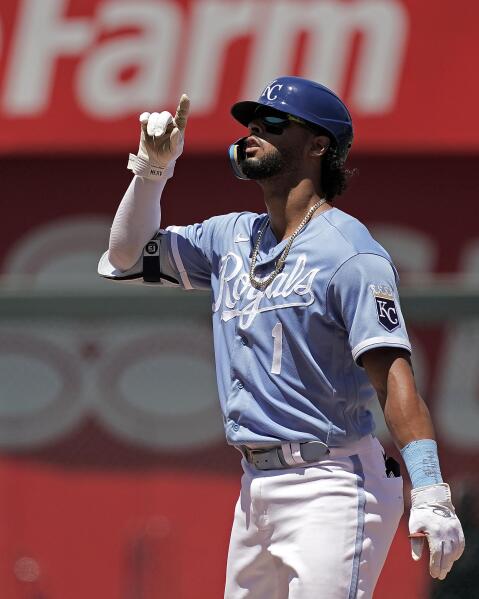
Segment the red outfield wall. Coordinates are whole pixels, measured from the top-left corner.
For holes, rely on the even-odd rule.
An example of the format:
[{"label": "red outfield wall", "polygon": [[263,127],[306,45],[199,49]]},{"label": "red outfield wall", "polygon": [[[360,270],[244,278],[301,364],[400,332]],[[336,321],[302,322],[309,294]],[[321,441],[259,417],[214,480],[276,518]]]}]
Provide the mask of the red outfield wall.
[{"label": "red outfield wall", "polygon": [[[107,319],[98,320],[92,319],[4,320],[0,323],[0,373],[2,380],[0,411],[0,587],[6,598],[82,599],[87,596],[105,599],[221,598],[225,557],[233,506],[239,486],[239,454],[225,446],[216,402],[208,322],[185,319],[153,322]],[[100,286],[94,273],[98,255],[105,246],[112,214],[130,177],[123,156],[107,158],[4,159],[3,192],[9,207],[4,213],[0,254],[2,273],[31,275],[34,288],[49,288],[61,278],[67,286]],[[479,270],[479,244],[475,198],[475,161],[474,157],[378,156],[353,154],[350,163],[361,171],[338,206],[364,220],[392,252],[406,282],[410,273]],[[411,324],[418,381],[437,425],[444,476],[454,484],[456,503],[460,504],[461,490],[478,483],[478,320],[434,326]],[[217,213],[241,209],[262,210],[260,193],[254,184],[234,180],[225,156],[185,154],[165,193],[164,224],[179,224],[197,221]],[[426,599],[426,563],[411,563],[404,526],[397,538],[375,599]],[[147,374],[141,386],[135,384],[140,373]]]}]

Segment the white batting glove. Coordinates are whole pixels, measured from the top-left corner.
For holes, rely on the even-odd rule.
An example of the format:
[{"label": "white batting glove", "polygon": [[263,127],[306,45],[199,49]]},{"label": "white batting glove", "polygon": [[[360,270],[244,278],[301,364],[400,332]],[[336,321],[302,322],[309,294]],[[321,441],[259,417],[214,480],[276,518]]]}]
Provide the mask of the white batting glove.
[{"label": "white batting glove", "polygon": [[432,577],[443,580],[451,569],[453,564],[462,554],[464,550],[465,542],[461,524],[455,513],[451,500],[451,495],[449,485],[444,483],[415,488],[411,492],[412,502],[409,521],[409,527],[411,543],[412,557],[416,562],[421,558],[425,537],[428,542],[430,554],[429,570]]},{"label": "white batting glove", "polygon": [[183,152],[185,129],[189,113],[190,101],[187,95],[183,94],[181,98],[174,118],[168,111],[150,113],[146,112],[142,113],[139,118],[141,125],[141,133],[139,147],[137,156],[130,154],[128,168],[138,175],[151,179],[168,178],[172,176],[176,160]]}]

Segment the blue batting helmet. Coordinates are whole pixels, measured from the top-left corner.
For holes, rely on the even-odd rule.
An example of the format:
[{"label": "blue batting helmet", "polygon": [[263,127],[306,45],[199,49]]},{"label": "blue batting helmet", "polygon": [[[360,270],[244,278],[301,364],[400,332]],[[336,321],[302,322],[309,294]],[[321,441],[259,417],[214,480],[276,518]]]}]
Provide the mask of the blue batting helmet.
[{"label": "blue batting helmet", "polygon": [[255,112],[258,106],[267,106],[288,114],[298,117],[312,124],[317,125],[330,134],[332,143],[336,150],[340,159],[345,162],[353,140],[353,129],[351,116],[346,106],[338,96],[324,85],[299,77],[288,76],[278,78],[268,84],[261,94],[257,102],[253,101],[242,101],[234,104],[231,109],[231,113],[235,119],[246,126],[254,119]]}]

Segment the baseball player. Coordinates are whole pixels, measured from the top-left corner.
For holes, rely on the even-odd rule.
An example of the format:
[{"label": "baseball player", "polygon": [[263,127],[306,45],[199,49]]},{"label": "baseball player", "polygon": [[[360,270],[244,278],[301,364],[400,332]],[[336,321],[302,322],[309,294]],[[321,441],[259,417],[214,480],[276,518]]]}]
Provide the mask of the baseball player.
[{"label": "baseball player", "polygon": [[257,101],[236,102],[231,115],[247,128],[246,135],[229,148],[231,163],[237,177],[256,181],[263,189],[266,213],[240,212],[214,217],[198,224],[160,228],[160,197],[182,151],[190,100],[183,94],[174,117],[167,112],[142,114],[139,154],[130,156],[129,167],[135,175],[118,209],[112,226],[109,249],[100,260],[99,273],[106,277],[210,291],[218,386],[227,441],[241,452],[244,475],[233,522],[227,567],[225,597],[229,599],[334,599],[371,598],[403,510],[403,484],[396,461],[386,457],[374,434],[374,421],[367,405],[377,395],[393,438],[404,459],[413,487],[409,524],[413,559],[418,560],[427,541],[431,577],[443,579],[464,550],[464,537],[451,500],[450,487],[442,480],[433,428],[427,408],[416,390],[410,358],[411,348],[397,295],[397,272],[389,256],[359,221],[335,207],[335,200],[347,187],[345,163],[353,138],[352,118],[342,100],[323,85],[298,77],[281,77],[268,84]]}]

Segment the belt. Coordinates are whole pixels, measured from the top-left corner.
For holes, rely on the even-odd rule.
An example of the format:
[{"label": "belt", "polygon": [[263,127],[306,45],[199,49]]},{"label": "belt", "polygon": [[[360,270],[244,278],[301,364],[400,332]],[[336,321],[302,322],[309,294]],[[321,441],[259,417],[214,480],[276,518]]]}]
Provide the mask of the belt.
[{"label": "belt", "polygon": [[260,448],[250,448],[244,445],[237,446],[248,463],[252,465],[259,470],[268,470],[294,468],[300,467],[317,462],[330,454],[330,450],[325,443],[318,441],[299,442],[284,443],[280,444],[282,445]]}]

